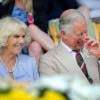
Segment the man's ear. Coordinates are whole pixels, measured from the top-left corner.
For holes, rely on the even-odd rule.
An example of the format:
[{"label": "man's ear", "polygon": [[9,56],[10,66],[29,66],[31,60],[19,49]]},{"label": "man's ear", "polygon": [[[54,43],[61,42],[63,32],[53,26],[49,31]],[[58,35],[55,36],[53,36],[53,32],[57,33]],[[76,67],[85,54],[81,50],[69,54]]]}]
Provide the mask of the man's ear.
[{"label": "man's ear", "polygon": [[66,33],[63,31],[61,31],[60,36],[62,39],[66,38]]},{"label": "man's ear", "polygon": [[61,31],[60,35],[61,37],[65,35],[65,32],[63,31]]}]

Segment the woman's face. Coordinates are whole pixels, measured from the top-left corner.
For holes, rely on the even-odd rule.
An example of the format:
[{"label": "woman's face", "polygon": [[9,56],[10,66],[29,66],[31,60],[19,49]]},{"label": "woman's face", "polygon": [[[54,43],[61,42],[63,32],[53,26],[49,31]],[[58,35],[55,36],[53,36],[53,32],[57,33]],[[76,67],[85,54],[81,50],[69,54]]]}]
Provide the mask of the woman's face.
[{"label": "woman's face", "polygon": [[25,33],[23,29],[20,29],[16,34],[12,35],[8,38],[7,45],[5,48],[6,52],[7,52],[13,55],[18,55],[21,51],[24,43]]}]

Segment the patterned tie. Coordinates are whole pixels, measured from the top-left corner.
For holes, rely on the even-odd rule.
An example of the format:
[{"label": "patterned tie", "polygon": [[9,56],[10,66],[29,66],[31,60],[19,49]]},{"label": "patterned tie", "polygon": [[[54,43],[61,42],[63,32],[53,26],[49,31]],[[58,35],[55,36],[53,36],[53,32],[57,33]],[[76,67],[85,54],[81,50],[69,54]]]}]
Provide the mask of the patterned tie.
[{"label": "patterned tie", "polygon": [[87,70],[86,65],[83,59],[83,58],[79,52],[76,52],[76,59],[77,63],[81,69],[85,76],[86,76],[90,83],[93,83],[93,80],[90,78],[89,77]]}]

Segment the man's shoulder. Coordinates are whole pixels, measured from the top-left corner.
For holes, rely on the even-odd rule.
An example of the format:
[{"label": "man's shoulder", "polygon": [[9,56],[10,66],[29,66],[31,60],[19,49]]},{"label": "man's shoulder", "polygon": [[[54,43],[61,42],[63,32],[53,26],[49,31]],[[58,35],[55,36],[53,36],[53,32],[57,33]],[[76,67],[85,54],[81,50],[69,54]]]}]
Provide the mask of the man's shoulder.
[{"label": "man's shoulder", "polygon": [[55,55],[55,53],[57,53],[60,49],[60,45],[59,44],[57,45],[53,48],[49,50],[49,51],[44,54],[45,55]]},{"label": "man's shoulder", "polygon": [[43,55],[42,54],[40,61],[42,59],[49,60],[53,58],[55,57],[53,56],[57,56],[57,51],[59,51],[58,46],[55,47],[47,52]]}]

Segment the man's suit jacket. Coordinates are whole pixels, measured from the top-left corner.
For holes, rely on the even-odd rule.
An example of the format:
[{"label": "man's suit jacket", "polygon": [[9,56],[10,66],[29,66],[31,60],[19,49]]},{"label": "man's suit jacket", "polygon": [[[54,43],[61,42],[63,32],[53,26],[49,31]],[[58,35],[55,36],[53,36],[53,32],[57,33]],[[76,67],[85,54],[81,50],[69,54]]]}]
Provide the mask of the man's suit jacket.
[{"label": "man's suit jacket", "polygon": [[[61,45],[63,44],[59,44],[59,45],[50,51],[46,53],[46,54],[41,57],[39,67],[40,76],[43,75],[47,75],[62,74],[78,75],[83,79],[87,81],[87,79],[77,64],[76,60],[72,57],[72,55],[68,52],[64,46]],[[99,72],[99,68],[100,66],[97,60],[94,56],[88,54],[88,52],[87,54],[85,50],[83,50],[83,56],[82,54],[84,61],[85,61],[89,76],[90,76],[90,79],[91,77],[94,83],[98,83],[100,79]]]}]

